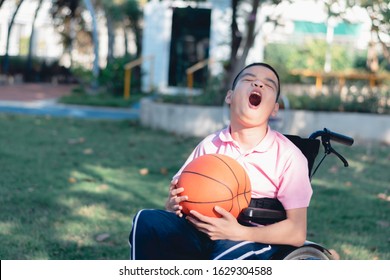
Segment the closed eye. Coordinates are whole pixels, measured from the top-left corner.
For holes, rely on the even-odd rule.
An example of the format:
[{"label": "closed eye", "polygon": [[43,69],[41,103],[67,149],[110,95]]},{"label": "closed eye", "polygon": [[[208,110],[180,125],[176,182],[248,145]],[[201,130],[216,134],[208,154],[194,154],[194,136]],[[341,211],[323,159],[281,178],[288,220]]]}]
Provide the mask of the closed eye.
[{"label": "closed eye", "polygon": [[277,91],[278,86],[277,85],[275,81],[271,79],[269,79],[267,78],[268,83],[267,81],[266,86],[276,91]]},{"label": "closed eye", "polygon": [[256,78],[256,76],[250,73],[245,73],[243,74],[242,75],[241,80],[245,82],[251,82],[255,80]]}]

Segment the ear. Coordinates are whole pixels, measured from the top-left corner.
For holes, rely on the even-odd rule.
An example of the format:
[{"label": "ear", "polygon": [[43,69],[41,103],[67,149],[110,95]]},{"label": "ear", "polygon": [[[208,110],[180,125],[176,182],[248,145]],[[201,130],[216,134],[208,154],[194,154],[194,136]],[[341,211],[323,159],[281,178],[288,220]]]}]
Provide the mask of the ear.
[{"label": "ear", "polygon": [[233,92],[232,90],[229,90],[226,95],[225,100],[225,101],[227,104],[231,104]]},{"label": "ear", "polygon": [[279,110],[279,104],[277,101],[274,106],[273,110],[271,114],[272,117],[276,117],[277,114]]}]

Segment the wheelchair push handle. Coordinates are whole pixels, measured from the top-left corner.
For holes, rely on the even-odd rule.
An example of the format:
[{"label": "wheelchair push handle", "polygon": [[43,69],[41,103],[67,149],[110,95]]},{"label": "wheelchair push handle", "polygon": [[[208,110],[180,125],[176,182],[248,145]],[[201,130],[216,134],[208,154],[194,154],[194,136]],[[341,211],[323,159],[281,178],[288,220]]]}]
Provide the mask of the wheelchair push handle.
[{"label": "wheelchair push handle", "polygon": [[337,133],[330,131],[325,128],[326,129],[323,129],[327,131],[329,136],[330,136],[330,139],[337,142],[348,146],[352,146],[354,142],[354,139],[348,136],[347,136]]},{"label": "wheelchair push handle", "polygon": [[332,153],[338,157],[343,163],[345,167],[348,167],[349,165],[347,160],[331,146],[331,140],[351,147],[354,142],[354,139],[348,136],[344,135],[334,132],[331,131],[326,128],[322,129],[324,130],[320,130],[313,133],[308,137],[311,139],[315,139],[319,137],[321,137],[321,141],[323,146],[325,150],[325,154],[313,172],[310,177],[314,175],[318,168],[320,166],[326,155],[328,155]]},{"label": "wheelchair push handle", "polygon": [[344,135],[334,132],[331,131],[326,128],[322,129],[324,130],[317,131],[311,134],[309,138],[311,139],[315,139],[319,137],[321,137],[323,141],[327,141],[332,140],[341,144],[347,145],[348,146],[352,146],[354,142],[354,139],[348,136]]}]

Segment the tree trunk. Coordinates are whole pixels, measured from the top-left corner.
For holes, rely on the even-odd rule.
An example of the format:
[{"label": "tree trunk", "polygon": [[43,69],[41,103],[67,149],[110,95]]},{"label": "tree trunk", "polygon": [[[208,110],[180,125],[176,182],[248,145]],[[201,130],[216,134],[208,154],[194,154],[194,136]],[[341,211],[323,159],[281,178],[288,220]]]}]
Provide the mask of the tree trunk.
[{"label": "tree trunk", "polygon": [[336,25],[336,19],[331,16],[327,18],[327,22],[326,41],[326,52],[325,57],[324,72],[331,72],[332,68],[332,47],[334,36],[334,29]]},{"label": "tree trunk", "polygon": [[[252,10],[247,20],[247,30],[246,39],[244,43],[243,50],[241,56],[237,58],[236,64],[234,68],[235,68],[235,73],[233,73],[233,75],[243,68],[245,64],[249,51],[253,46],[255,37],[255,30],[257,18],[257,11],[259,7],[259,0],[253,0],[252,5]],[[233,79],[231,79],[231,82],[233,82]]]},{"label": "tree trunk", "polygon": [[32,50],[34,41],[35,29],[35,25],[38,14],[40,9],[42,5],[43,0],[39,0],[39,2],[35,12],[32,24],[32,27],[29,42],[28,54],[27,58],[26,67],[25,77],[27,81],[31,81],[32,77],[31,75],[32,67],[32,55],[33,57]]},{"label": "tree trunk", "polygon": [[124,53],[125,57],[128,57],[129,53],[128,48],[128,43],[127,28],[125,24],[123,24],[122,27],[123,29],[124,41],[125,55]]},{"label": "tree trunk", "polygon": [[382,47],[383,55],[388,64],[390,64],[390,52],[387,45],[383,41],[380,37],[379,33],[380,32],[376,31],[376,35],[379,42]]},{"label": "tree trunk", "polygon": [[7,75],[9,71],[9,53],[8,55],[9,50],[9,46],[10,36],[15,19],[19,9],[24,0],[19,0],[19,1],[11,19],[10,23],[8,27],[8,31],[6,41],[6,50],[3,63],[3,73]]},{"label": "tree trunk", "polygon": [[132,22],[133,29],[132,27],[135,36],[136,50],[136,56],[139,57],[142,55],[142,31],[140,27],[138,22],[134,22],[133,24]]},{"label": "tree trunk", "polygon": [[223,91],[230,89],[235,76],[245,65],[246,60],[249,52],[253,45],[255,37],[255,31],[257,15],[257,11],[260,4],[260,0],[252,0],[252,10],[247,19],[246,20],[246,33],[244,38],[238,28],[237,21],[237,12],[239,0],[232,0],[232,13],[231,36],[231,49],[230,60],[225,70],[224,86]]},{"label": "tree trunk", "polygon": [[99,42],[97,28],[97,22],[95,13],[94,8],[90,0],[83,0],[85,5],[91,16],[92,20],[92,25],[93,31],[92,29],[92,34],[94,49],[94,60],[92,72],[93,74],[93,80],[91,86],[94,91],[98,88],[99,65]]},{"label": "tree trunk", "polygon": [[113,61],[114,55],[115,36],[115,30],[114,26],[115,26],[113,21],[109,15],[106,15],[107,28],[108,36],[108,45],[107,60],[107,64],[111,63]]}]

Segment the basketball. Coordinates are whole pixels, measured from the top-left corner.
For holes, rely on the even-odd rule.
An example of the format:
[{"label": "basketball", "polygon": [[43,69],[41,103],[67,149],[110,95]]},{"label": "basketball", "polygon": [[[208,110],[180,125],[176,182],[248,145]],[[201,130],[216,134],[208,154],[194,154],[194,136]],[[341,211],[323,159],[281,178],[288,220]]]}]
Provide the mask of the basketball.
[{"label": "basketball", "polygon": [[181,202],[182,212],[188,215],[190,210],[195,210],[204,215],[211,217],[221,217],[213,208],[218,205],[229,212],[234,216],[237,217],[242,209],[248,207],[251,197],[251,187],[249,178],[244,168],[235,160],[229,156],[218,154],[206,154],[195,159],[188,164],[183,170],[178,181],[177,187],[182,187],[185,189],[179,196],[188,196],[188,200]]}]

